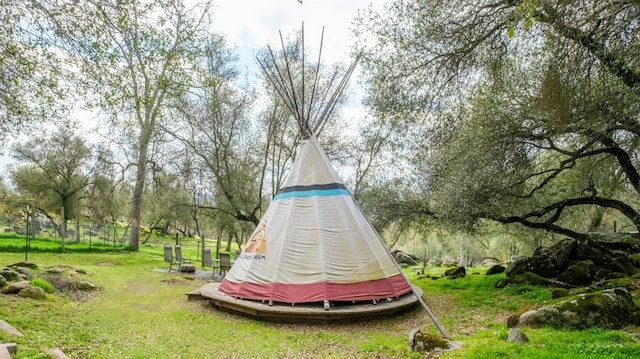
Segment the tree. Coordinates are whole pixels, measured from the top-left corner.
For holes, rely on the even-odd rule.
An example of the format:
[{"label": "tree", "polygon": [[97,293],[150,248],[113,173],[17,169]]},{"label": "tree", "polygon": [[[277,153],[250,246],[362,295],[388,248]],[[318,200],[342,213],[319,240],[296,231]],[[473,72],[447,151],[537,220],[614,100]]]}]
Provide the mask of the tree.
[{"label": "tree", "polygon": [[74,217],[78,208],[79,201],[84,195],[83,191],[88,186],[94,166],[91,149],[82,139],[66,129],[60,129],[48,137],[36,137],[22,144],[16,144],[13,149],[13,158],[25,163],[14,168],[11,172],[12,182],[26,203],[31,205],[55,224],[55,218],[61,218],[57,227],[62,240],[64,251],[64,239],[66,235],[66,224],[68,219]]},{"label": "tree", "polygon": [[210,2],[198,2],[191,8],[186,8],[182,0],[120,1],[111,3],[97,0],[86,1],[79,5],[57,0],[49,0],[40,2],[39,12],[49,23],[57,38],[56,46],[67,51],[78,61],[76,65],[81,76],[75,84],[89,92],[89,105],[102,110],[110,116],[111,122],[133,133],[135,139],[127,143],[134,154],[132,164],[135,170],[132,198],[130,245],[137,251],[139,244],[139,232],[145,183],[147,179],[151,140],[158,130],[167,102],[185,93],[191,86],[191,67],[194,59],[201,54],[201,40],[206,37]]},{"label": "tree", "polygon": [[633,1],[461,1],[446,2],[423,0],[391,3],[384,16],[370,12],[362,14],[357,32],[372,34],[378,39],[374,44],[363,43],[368,89],[367,103],[382,117],[397,118],[400,113],[418,130],[412,148],[415,155],[414,167],[424,189],[429,190],[429,207],[440,219],[469,226],[483,217],[507,224],[516,223],[580,239],[589,239],[587,231],[604,210],[609,219],[620,221],[637,231],[640,227],[638,204],[640,177],[637,168],[639,129],[638,125],[640,85],[638,21],[640,7]]},{"label": "tree", "polygon": [[68,109],[64,100],[69,93],[63,85],[63,62],[48,45],[39,25],[32,15],[32,4],[28,2],[5,0],[0,0],[0,59],[0,115],[3,119],[0,123],[0,140],[11,134],[23,131],[33,124],[46,120],[61,119]]},{"label": "tree", "polygon": [[235,59],[232,52],[226,45],[224,38],[212,36],[200,64],[200,91],[184,97],[175,103],[176,121],[163,129],[180,142],[194,158],[194,165],[206,173],[201,177],[209,178],[215,193],[215,206],[207,209],[222,212],[240,221],[250,221],[257,224],[259,219],[259,211],[262,205],[262,186],[259,182],[261,166],[255,155],[259,148],[253,141],[249,115],[252,105],[253,98],[252,94],[237,87],[233,81],[237,75],[231,65]]}]

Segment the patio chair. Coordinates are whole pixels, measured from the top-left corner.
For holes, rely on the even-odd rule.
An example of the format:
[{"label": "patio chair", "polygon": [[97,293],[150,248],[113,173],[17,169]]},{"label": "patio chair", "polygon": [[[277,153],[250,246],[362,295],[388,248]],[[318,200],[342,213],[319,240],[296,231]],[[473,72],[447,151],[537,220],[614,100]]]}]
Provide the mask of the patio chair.
[{"label": "patio chair", "polygon": [[212,276],[215,276],[215,272],[218,267],[219,267],[217,262],[212,260],[211,249],[209,248],[204,248],[203,251],[203,258],[205,267],[212,267],[213,269]]},{"label": "patio chair", "polygon": [[190,263],[191,263],[191,259],[189,258],[184,258],[182,255],[181,247],[180,245],[176,245],[174,246],[175,250],[175,260],[180,263],[180,267],[183,265],[181,264]]},{"label": "patio chair", "polygon": [[226,274],[226,273],[231,267],[232,266],[230,256],[228,253],[220,253],[220,274],[222,275]]},{"label": "patio chair", "polygon": [[173,252],[171,245],[165,245],[163,246],[164,250],[164,260],[170,264],[169,273],[171,270],[173,265],[177,265],[180,266],[180,262],[174,259]]}]

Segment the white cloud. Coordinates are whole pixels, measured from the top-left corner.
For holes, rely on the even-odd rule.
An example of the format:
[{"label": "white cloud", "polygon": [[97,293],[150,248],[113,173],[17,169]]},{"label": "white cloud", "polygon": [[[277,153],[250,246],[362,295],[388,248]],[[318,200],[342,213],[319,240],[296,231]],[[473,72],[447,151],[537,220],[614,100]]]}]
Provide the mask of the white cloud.
[{"label": "white cloud", "polygon": [[[351,35],[350,27],[352,21],[357,15],[358,9],[366,9],[372,1],[368,0],[304,0],[302,5],[295,0],[219,0],[215,2],[213,27],[215,31],[225,34],[231,44],[237,47],[242,66],[255,67],[254,52],[268,44],[279,45],[279,30],[285,35],[301,29],[304,21],[305,40],[306,46],[313,52],[312,56],[316,56],[320,46],[321,33],[324,26],[323,60],[328,63],[340,61],[347,63],[351,61],[349,54],[354,40]],[[385,2],[379,0],[376,5]]]}]

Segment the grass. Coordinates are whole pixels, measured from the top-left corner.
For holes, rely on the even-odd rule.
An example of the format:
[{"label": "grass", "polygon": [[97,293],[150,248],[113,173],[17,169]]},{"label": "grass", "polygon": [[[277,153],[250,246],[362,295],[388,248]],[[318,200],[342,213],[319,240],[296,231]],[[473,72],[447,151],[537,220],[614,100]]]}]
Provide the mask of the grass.
[{"label": "grass", "polygon": [[[26,335],[21,339],[0,331],[0,342],[18,342],[18,358],[47,358],[43,353],[46,348],[59,348],[72,358],[364,358],[426,358],[425,353],[408,353],[406,337],[412,328],[421,328],[423,332],[437,333],[435,326],[420,308],[386,320],[347,324],[317,325],[265,323],[214,310],[201,301],[187,301],[185,294],[204,285],[204,280],[153,270],[166,267],[161,254],[161,248],[142,246],[140,252],[68,253],[30,253],[29,260],[42,266],[63,264],[86,270],[87,274],[82,276],[100,287],[87,301],[75,301],[61,294],[48,293],[44,302],[0,294],[0,317]],[[550,298],[549,290],[533,287],[509,287],[501,291],[492,286],[502,275],[485,276],[480,268],[478,274],[469,274],[463,279],[417,279],[414,273],[407,271],[407,277],[425,290],[423,297],[449,335],[464,344],[461,349],[440,354],[439,358],[635,358],[640,351],[640,345],[628,332],[603,330],[567,331],[551,329],[523,329],[531,341],[525,344],[507,344],[506,318],[516,309]],[[0,253],[0,266],[24,260],[24,253]],[[429,268],[430,274],[439,276],[444,268]],[[638,332],[637,327],[628,330]]]}]

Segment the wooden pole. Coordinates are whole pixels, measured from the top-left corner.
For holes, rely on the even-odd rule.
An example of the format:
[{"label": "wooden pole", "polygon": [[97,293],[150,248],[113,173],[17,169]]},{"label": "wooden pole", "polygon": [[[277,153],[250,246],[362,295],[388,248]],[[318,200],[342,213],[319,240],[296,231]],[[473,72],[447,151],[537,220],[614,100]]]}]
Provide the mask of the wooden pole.
[{"label": "wooden pole", "polygon": [[64,253],[66,249],[65,248],[66,228],[66,220],[64,206],[62,206],[61,209],[61,252]]}]

